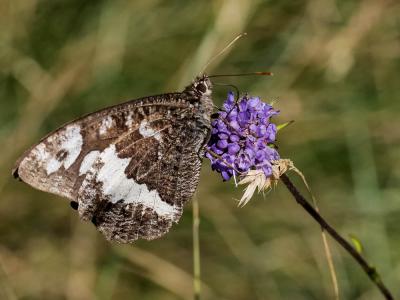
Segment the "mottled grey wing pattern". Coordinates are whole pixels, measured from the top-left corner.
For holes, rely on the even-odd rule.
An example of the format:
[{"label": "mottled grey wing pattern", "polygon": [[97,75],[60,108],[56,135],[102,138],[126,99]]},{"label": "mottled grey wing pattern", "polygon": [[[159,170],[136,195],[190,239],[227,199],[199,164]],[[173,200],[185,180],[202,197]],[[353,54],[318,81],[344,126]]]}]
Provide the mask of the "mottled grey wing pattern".
[{"label": "mottled grey wing pattern", "polygon": [[[78,209],[81,219],[92,221],[107,239],[122,242],[131,242],[139,238],[152,239],[159,237],[167,232],[173,223],[179,221],[184,203],[192,196],[197,186],[201,165],[200,154],[202,147],[207,140],[210,128],[211,100],[211,85],[205,76],[186,88],[184,92],[167,94],[139,99],[99,111],[67,124],[46,137],[24,154],[17,162],[14,175],[36,188],[66,197],[78,203]],[[202,82],[201,91],[195,88]]]},{"label": "mottled grey wing pattern", "polygon": [[78,191],[79,213],[86,220],[91,220],[108,239],[124,242],[133,241],[139,238],[154,239],[166,233],[173,223],[178,221],[182,213],[183,205],[193,194],[197,186],[201,164],[199,153],[207,134],[207,130],[199,131],[190,126],[191,120],[177,121],[168,117],[167,106],[152,113],[142,121],[138,128],[130,131],[113,142],[98,156],[88,171]]}]

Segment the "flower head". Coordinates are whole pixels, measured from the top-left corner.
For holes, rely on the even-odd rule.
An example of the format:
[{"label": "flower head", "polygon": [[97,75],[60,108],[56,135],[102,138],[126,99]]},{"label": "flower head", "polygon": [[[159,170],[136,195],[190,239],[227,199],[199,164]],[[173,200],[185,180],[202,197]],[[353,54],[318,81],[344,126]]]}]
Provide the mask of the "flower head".
[{"label": "flower head", "polygon": [[244,96],[236,103],[233,95],[230,91],[226,100],[223,104],[223,108],[218,114],[218,118],[212,121],[212,128],[211,137],[206,147],[206,151],[205,155],[211,162],[212,169],[220,173],[224,180],[228,180],[237,172],[241,174],[245,174],[251,170],[261,170],[268,178],[272,173],[272,163],[280,158],[278,153],[273,146],[276,137],[277,129],[276,125],[271,122],[271,117],[279,113],[270,105],[262,101],[257,97]]}]

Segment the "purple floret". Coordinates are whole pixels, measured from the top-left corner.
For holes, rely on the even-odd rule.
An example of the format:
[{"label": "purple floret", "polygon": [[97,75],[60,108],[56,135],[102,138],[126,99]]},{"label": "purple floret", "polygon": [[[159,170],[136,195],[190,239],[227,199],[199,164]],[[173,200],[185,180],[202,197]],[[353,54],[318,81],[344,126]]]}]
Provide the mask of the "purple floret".
[{"label": "purple floret", "polygon": [[269,146],[274,143],[276,138],[277,128],[275,124],[271,123],[271,117],[279,113],[270,105],[261,101],[258,97],[243,96],[236,104],[233,93],[229,92],[226,100],[223,105],[223,110],[219,112],[218,118],[212,121],[212,126],[211,137],[206,147],[208,151],[204,154],[211,162],[212,169],[218,172],[222,175],[224,181],[228,180],[234,175],[234,169],[244,174],[251,169],[262,170],[267,177],[271,175],[272,169],[271,162],[280,158],[278,152],[273,148]]}]

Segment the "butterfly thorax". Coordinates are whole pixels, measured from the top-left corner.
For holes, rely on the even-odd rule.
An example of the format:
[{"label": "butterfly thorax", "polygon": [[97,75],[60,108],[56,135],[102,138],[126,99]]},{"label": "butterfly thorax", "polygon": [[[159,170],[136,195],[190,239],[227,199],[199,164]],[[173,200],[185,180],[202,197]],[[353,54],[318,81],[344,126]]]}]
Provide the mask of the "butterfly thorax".
[{"label": "butterfly thorax", "polygon": [[196,78],[191,84],[187,86],[183,92],[184,95],[186,95],[188,101],[195,106],[196,110],[194,116],[199,125],[210,130],[211,116],[213,109],[213,102],[211,98],[212,92],[212,84],[210,80],[207,75],[203,75]]}]

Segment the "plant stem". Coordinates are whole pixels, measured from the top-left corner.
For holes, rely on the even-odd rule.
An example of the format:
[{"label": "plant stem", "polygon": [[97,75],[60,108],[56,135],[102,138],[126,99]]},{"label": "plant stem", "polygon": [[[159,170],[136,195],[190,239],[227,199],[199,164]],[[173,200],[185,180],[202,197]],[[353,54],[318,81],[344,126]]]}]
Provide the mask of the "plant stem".
[{"label": "plant stem", "polygon": [[197,196],[195,196],[192,201],[193,213],[193,229],[192,227],[193,233],[193,274],[194,272],[193,278],[194,300],[200,300],[201,283],[200,278],[200,254],[199,231],[199,225],[200,221],[199,216],[199,206]]},{"label": "plant stem", "polygon": [[294,197],[297,203],[301,205],[319,224],[322,228],[328,232],[331,237],[335,240],[353,257],[362,268],[371,280],[379,289],[386,299],[390,300],[394,299],[391,293],[387,288],[382,281],[380,276],[375,268],[370,266],[369,264],[353,246],[348,242],[332,227],[326,221],[301,194],[299,191],[284,173],[280,178],[290,192]]}]

